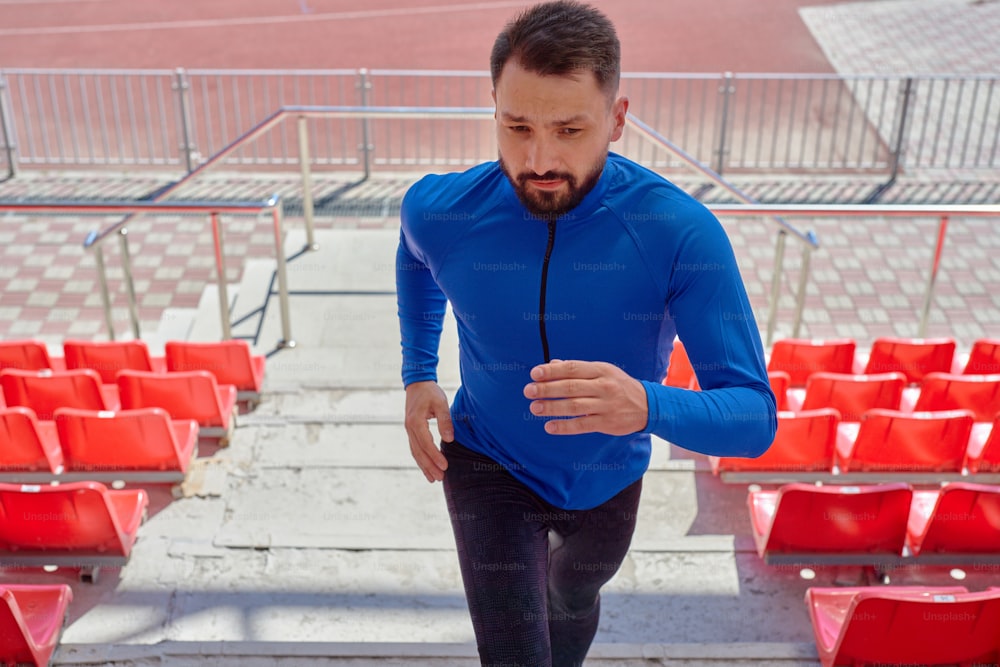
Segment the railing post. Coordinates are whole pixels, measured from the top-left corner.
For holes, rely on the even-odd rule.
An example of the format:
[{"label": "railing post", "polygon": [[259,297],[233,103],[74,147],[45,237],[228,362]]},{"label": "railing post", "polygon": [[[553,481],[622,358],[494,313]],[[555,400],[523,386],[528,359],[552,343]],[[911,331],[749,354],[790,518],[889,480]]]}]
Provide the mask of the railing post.
[{"label": "railing post", "polygon": [[219,214],[215,212],[210,212],[210,219],[213,235],[215,260],[218,285],[219,306],[223,340],[230,340],[232,336],[229,307],[228,288],[225,267],[225,259],[222,233]]},{"label": "railing post", "polygon": [[177,68],[173,87],[177,92],[178,108],[182,134],[179,148],[188,173],[191,173],[194,169],[195,155],[195,147],[191,135],[191,121],[189,92],[190,86],[183,68]]},{"label": "railing post", "polygon": [[930,309],[941,258],[949,220],[948,216],[943,216],[940,218],[938,234],[931,269],[926,288],[921,318],[918,331],[918,337],[925,337],[928,323]]},{"label": "railing post", "polygon": [[810,269],[812,247],[804,244],[798,285],[796,295],[796,306],[792,337],[798,339],[800,332],[800,328],[803,317],[806,293]]},{"label": "railing post", "polygon": [[97,266],[100,285],[105,321],[109,336],[109,340],[115,341],[115,333],[113,325],[110,296],[102,247],[99,243],[95,248],[95,261]]},{"label": "railing post", "polygon": [[278,343],[279,348],[286,347],[290,348],[295,347],[296,343],[292,338],[290,323],[289,298],[287,279],[286,260],[283,243],[283,232],[282,228],[283,210],[280,202],[275,202],[272,212],[273,229],[275,244],[279,293],[279,302],[282,331],[282,338]]},{"label": "railing post", "polygon": [[900,94],[901,100],[899,113],[896,119],[896,130],[893,149],[890,182],[894,182],[902,165],[905,152],[904,148],[909,111],[913,96],[913,77],[907,77],[904,81],[902,90]]},{"label": "railing post", "polygon": [[312,250],[318,249],[314,236],[314,206],[312,188],[308,128],[307,124],[308,120],[306,116],[299,116],[298,125],[299,159],[302,178],[302,190],[303,212],[307,237],[307,247]]},{"label": "railing post", "polygon": [[775,251],[775,261],[773,270],[770,301],[768,311],[767,327],[765,345],[766,347],[770,347],[772,343],[776,321],[777,310],[780,293],[781,274],[783,270],[783,259],[786,242],[787,234],[786,230],[779,230]]},{"label": "railing post", "polygon": [[733,83],[734,78],[732,72],[725,72],[722,81],[719,91],[722,96],[719,130],[716,151],[716,159],[715,172],[720,175],[722,174],[726,158],[727,148],[727,135],[729,108],[731,97],[735,90]]},{"label": "railing post", "polygon": [[13,120],[13,116],[10,112],[9,102],[7,92],[8,88],[5,77],[0,71],[0,137],[3,141],[3,145],[8,166],[8,177],[13,179],[17,174],[17,153],[12,124]]},{"label": "railing post", "polygon": [[[362,144],[358,147],[362,154],[363,167],[365,180],[369,179],[371,172],[371,157],[373,149],[371,142],[371,134],[370,119],[366,117],[361,120]],[[368,107],[370,102],[369,95],[372,85],[368,77],[368,70],[364,68],[359,70],[358,86],[360,93],[360,106],[364,107]]]},{"label": "railing post", "polygon": [[134,338],[141,339],[138,311],[128,243],[128,229],[123,227],[119,232],[119,237],[122,256],[123,277],[126,290],[130,321]]}]

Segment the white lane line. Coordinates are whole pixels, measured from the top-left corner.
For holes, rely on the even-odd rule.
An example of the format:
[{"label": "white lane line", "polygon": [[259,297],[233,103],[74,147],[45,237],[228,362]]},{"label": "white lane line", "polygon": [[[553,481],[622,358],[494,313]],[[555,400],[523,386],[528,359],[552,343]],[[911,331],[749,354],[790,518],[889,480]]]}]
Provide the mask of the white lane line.
[{"label": "white lane line", "polygon": [[191,20],[141,23],[36,27],[32,28],[14,28],[0,29],[0,36],[30,36],[149,30],[212,28],[228,26],[266,25],[308,22],[361,19],[485,10],[526,6],[531,3],[523,0],[509,0],[498,2],[488,2],[454,5],[437,5],[413,8],[402,8],[273,16],[247,17],[228,19]]}]

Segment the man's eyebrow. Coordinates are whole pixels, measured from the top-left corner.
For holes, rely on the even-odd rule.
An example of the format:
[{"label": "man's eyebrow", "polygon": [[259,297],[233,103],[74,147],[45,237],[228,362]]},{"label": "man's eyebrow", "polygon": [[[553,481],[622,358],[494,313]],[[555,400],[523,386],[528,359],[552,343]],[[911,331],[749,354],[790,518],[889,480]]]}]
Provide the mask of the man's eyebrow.
[{"label": "man's eyebrow", "polygon": [[[565,126],[582,124],[586,122],[588,118],[585,114],[579,114],[568,118],[554,121],[548,124],[552,126]],[[500,115],[505,122],[518,123],[530,123],[530,119],[526,117],[503,111]]]}]

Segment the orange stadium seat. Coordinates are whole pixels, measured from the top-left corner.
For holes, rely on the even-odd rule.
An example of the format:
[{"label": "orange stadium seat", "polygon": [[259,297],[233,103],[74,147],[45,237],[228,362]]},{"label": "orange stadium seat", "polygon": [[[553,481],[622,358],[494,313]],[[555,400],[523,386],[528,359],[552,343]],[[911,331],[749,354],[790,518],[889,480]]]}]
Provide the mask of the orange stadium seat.
[{"label": "orange stadium seat", "polygon": [[152,357],[145,342],[141,340],[115,341],[99,341],[65,340],[63,345],[65,364],[67,369],[88,368],[97,372],[104,384],[114,384],[118,371],[125,369],[162,372],[166,370],[165,360],[160,357]]},{"label": "orange stadium seat", "polygon": [[44,666],[49,664],[59,640],[66,620],[68,607],[73,598],[72,590],[67,584],[36,585],[28,584],[0,584],[0,597],[4,601],[0,606],[0,660],[3,664]]},{"label": "orange stadium seat", "polygon": [[195,371],[159,373],[125,370],[118,373],[118,385],[122,409],[133,409],[157,407],[163,408],[174,419],[191,419],[199,424],[201,437],[228,439],[235,425],[235,415],[237,392],[235,386],[218,384],[213,374],[207,371]]},{"label": "orange stadium seat", "polygon": [[0,408],[0,473],[23,471],[40,471],[58,474],[63,470],[63,455],[53,422],[42,422],[38,421],[33,410],[23,407]]},{"label": "orange stadium seat", "polygon": [[56,409],[60,407],[73,407],[98,410],[114,410],[118,408],[118,391],[114,385],[102,385],[99,375],[91,369],[29,371],[10,369],[0,370],[0,385],[8,406],[22,406],[31,408],[40,420],[51,420]]},{"label": "orange stadium seat", "polygon": [[840,665],[916,665],[995,664],[1000,654],[1000,589],[971,593],[963,587],[887,586],[867,587],[814,587],[807,590],[805,598],[821,663],[825,667]]},{"label": "orange stadium seat", "polygon": [[798,399],[790,390],[789,395],[790,407],[794,410],[809,410],[827,407],[835,408],[840,412],[842,421],[860,421],[862,415],[868,410],[876,408],[899,409],[906,381],[905,376],[899,372],[867,375],[863,374],[858,375],[818,372],[810,376],[803,394],[800,405],[796,405]]},{"label": "orange stadium seat", "polygon": [[906,537],[908,516],[913,492],[909,485],[902,483],[888,483],[859,486],[819,486],[803,483],[791,483],[774,490],[751,490],[748,495],[752,532],[758,553],[767,563],[850,564],[896,563],[902,555]]},{"label": "orange stadium seat", "polygon": [[49,354],[46,346],[43,342],[35,340],[13,340],[11,341],[0,341],[0,370],[7,368],[22,370],[42,370],[46,369],[61,370],[65,368],[62,358],[53,359]]},{"label": "orange stadium seat", "polygon": [[789,338],[775,341],[772,347],[767,367],[768,371],[783,371],[789,373],[791,387],[804,387],[809,376],[816,372],[827,372],[849,374],[855,372],[854,363],[856,343],[853,339],[814,340]]},{"label": "orange stadium seat", "polygon": [[667,373],[663,383],[668,386],[690,389],[694,389],[698,387],[697,379],[684,345],[679,339],[675,338],[669,359]]},{"label": "orange stadium seat", "polygon": [[199,427],[195,420],[171,420],[167,412],[161,408],[151,408],[105,412],[63,408],[55,411],[55,422],[64,457],[67,472],[98,472],[123,481],[152,479],[140,473],[160,472],[173,474],[161,476],[160,481],[182,481],[196,451]]},{"label": "orange stadium seat", "polygon": [[902,372],[906,377],[908,383],[917,384],[930,372],[951,372],[956,348],[955,340],[951,338],[913,338],[879,337],[873,343],[864,370],[866,374],[893,372]]},{"label": "orange stadium seat", "polygon": [[834,465],[834,454],[837,435],[837,427],[840,420],[839,412],[831,408],[797,412],[778,412],[778,424],[774,442],[764,454],[756,458],[722,457],[709,456],[709,460],[713,473],[778,471],[801,472],[831,472]]},{"label": "orange stadium seat", "polygon": [[119,566],[127,563],[149,503],[147,492],[141,489],[112,490],[97,482],[66,482],[59,485],[32,485],[0,484],[0,565],[51,565],[83,568],[85,571],[102,566]]},{"label": "orange stadium seat", "polygon": [[768,378],[771,389],[775,396],[778,410],[783,411],[788,410],[788,400],[787,396],[790,385],[790,378],[789,374],[783,371],[768,371]]},{"label": "orange stadium seat", "polygon": [[963,370],[962,374],[1000,374],[1000,339],[980,339],[974,341]]},{"label": "orange stadium seat", "polygon": [[837,461],[841,472],[932,471],[961,473],[965,464],[966,454],[974,418],[973,412],[965,410],[909,413],[896,410],[873,409],[863,413],[860,423],[845,423],[840,426],[837,447]]},{"label": "orange stadium seat", "polygon": [[925,557],[929,554],[968,554],[1000,561],[1000,486],[958,482],[953,482],[944,485],[941,489],[929,491],[915,491],[908,523],[908,541],[912,554]]},{"label": "orange stadium seat", "polygon": [[239,401],[254,403],[259,400],[264,378],[266,360],[263,355],[253,355],[247,341],[234,339],[215,342],[203,342],[169,341],[165,344],[166,366],[169,372],[179,372],[200,370],[212,372],[220,385],[232,385],[236,387]]},{"label": "orange stadium seat", "polygon": [[996,472],[1000,471],[1000,423],[1000,414],[997,414],[992,422],[982,422],[974,424],[972,430],[967,451],[967,467],[970,474],[981,472]]},{"label": "orange stadium seat", "polygon": [[927,375],[921,384],[919,392],[912,411],[929,411],[963,409],[973,411],[976,421],[991,423],[1000,411],[1000,374],[988,375],[976,375],[932,373]]}]

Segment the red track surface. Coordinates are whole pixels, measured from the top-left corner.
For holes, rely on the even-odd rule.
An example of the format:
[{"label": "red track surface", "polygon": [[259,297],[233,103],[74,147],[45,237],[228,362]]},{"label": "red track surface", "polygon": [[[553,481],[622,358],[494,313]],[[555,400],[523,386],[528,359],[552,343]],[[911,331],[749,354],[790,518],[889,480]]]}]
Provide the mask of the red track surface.
[{"label": "red track surface", "polygon": [[[492,41],[502,24],[530,1],[370,0],[361,9],[355,0],[223,0],[184,2],[173,0],[0,0],[0,67],[87,68],[165,68],[276,69],[381,68],[486,70]],[[801,5],[834,4],[843,0],[594,0],[617,24],[623,45],[623,67],[626,71],[721,72],[829,72],[831,68],[796,11]]]}]

